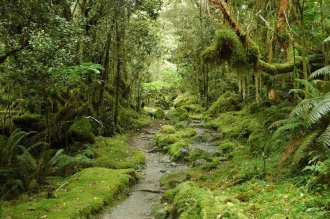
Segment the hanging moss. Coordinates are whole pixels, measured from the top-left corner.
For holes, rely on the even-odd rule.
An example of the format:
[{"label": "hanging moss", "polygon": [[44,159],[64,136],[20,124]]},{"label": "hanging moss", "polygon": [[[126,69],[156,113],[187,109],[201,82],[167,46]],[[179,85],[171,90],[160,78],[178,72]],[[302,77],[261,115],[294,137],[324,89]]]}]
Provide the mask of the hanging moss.
[{"label": "hanging moss", "polygon": [[72,141],[74,142],[79,141],[77,142],[88,143],[94,143],[95,141],[95,135],[94,137],[92,126],[90,122],[87,118],[82,118],[80,119],[75,121],[72,125],[69,130],[69,135]]},{"label": "hanging moss", "polygon": [[221,62],[226,61],[233,63],[233,62],[238,61],[244,63],[246,59],[242,44],[237,36],[233,30],[225,28],[223,28],[218,31],[211,45],[202,52],[202,56],[205,62],[210,63],[214,63],[216,64]]}]

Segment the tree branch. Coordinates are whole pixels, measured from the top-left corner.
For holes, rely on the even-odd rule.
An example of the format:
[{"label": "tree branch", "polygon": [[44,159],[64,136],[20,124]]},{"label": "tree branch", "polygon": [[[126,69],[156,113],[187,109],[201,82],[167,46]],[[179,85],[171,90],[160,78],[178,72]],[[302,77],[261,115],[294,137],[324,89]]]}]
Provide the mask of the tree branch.
[{"label": "tree branch", "polygon": [[[283,74],[288,73],[293,71],[295,67],[299,67],[302,66],[303,59],[304,58],[300,56],[296,56],[294,60],[295,61],[289,61],[285,63],[269,63],[264,61],[259,58],[258,59],[255,65],[255,69],[262,71],[271,75]],[[211,4],[219,8],[223,15],[224,20],[229,24],[230,28],[232,28],[235,33],[239,38],[242,44],[248,49],[250,45],[251,45],[255,44],[250,37],[245,34],[240,28],[233,18],[229,13],[228,7],[226,2],[223,0],[209,0]],[[320,60],[320,57],[316,55],[317,56],[310,56],[305,59],[310,62]]]},{"label": "tree branch", "polygon": [[24,45],[19,48],[13,49],[4,54],[5,55],[0,56],[0,64],[4,63],[8,57],[9,57],[21,51],[22,50],[29,48],[30,48],[32,47],[28,44],[26,45]]}]

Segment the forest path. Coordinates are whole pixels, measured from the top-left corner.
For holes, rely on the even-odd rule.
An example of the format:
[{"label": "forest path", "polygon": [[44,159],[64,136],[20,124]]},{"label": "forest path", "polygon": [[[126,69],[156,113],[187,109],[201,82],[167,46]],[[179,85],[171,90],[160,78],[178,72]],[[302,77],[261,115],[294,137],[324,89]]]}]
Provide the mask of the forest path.
[{"label": "forest path", "polygon": [[162,121],[160,122],[156,122],[144,128],[138,133],[131,137],[129,143],[133,147],[137,147],[141,149],[145,152],[146,161],[146,165],[142,172],[140,182],[132,188],[129,197],[115,207],[107,209],[100,215],[96,218],[111,219],[152,219],[152,208],[154,204],[160,200],[161,194],[155,192],[160,191],[160,179],[163,174],[166,173],[183,171],[187,169],[187,165],[171,162],[168,156],[159,152],[153,152],[151,153],[147,152],[152,148],[152,139],[155,134],[162,125],[167,124]]}]

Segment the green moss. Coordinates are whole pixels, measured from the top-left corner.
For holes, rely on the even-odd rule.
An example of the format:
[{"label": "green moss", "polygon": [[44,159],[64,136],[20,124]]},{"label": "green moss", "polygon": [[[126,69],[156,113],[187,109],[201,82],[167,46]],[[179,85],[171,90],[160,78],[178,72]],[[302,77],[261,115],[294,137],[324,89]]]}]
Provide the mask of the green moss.
[{"label": "green moss", "polygon": [[128,146],[127,140],[127,136],[123,135],[119,135],[109,138],[101,137],[97,137],[95,143],[92,147],[92,151],[93,151],[96,157],[93,161],[93,166],[101,167],[114,168],[120,169],[123,168],[133,168],[138,169],[142,167],[145,162],[145,158],[144,153],[140,149]]},{"label": "green moss", "polygon": [[179,141],[180,141],[180,136],[176,134],[166,134],[158,133],[154,136],[153,141],[153,145],[160,148],[167,149],[169,145],[173,144]]},{"label": "green moss", "polygon": [[154,115],[154,118],[159,119],[164,119],[165,118],[165,114],[163,110],[161,109],[157,109]]},{"label": "green moss", "polygon": [[47,218],[51,219],[66,218],[86,218],[93,213],[101,210],[105,204],[113,204],[118,198],[118,194],[126,193],[130,183],[135,180],[136,175],[133,169],[125,170],[114,170],[103,168],[90,168],[82,170],[69,178],[61,180],[56,188],[61,188],[57,191],[55,191],[56,197],[50,199],[44,196],[37,197],[31,200],[13,205],[7,202],[2,205],[1,213],[4,218],[20,218],[24,219],[37,218]]},{"label": "green moss", "polygon": [[180,142],[176,142],[170,146],[168,150],[168,154],[170,155],[171,159],[176,161],[177,160],[182,160],[187,159],[185,158],[189,156],[188,147],[189,149],[189,144],[187,142],[183,141],[178,141]]},{"label": "green moss", "polygon": [[185,121],[190,120],[189,114],[188,113],[185,109],[179,108],[172,108],[174,109],[170,109],[165,115],[165,118],[169,120],[176,121]]},{"label": "green moss", "polygon": [[206,160],[211,158],[211,154],[207,151],[197,148],[195,148],[190,152],[189,157],[189,161],[192,162],[193,162],[199,159],[204,159]]},{"label": "green moss", "polygon": [[188,174],[185,172],[177,172],[173,173],[167,173],[162,176],[160,181],[160,185],[165,189],[170,189],[174,188],[181,183],[189,179]]},{"label": "green moss", "polygon": [[201,113],[205,110],[204,109],[201,105],[197,104],[188,104],[190,105],[185,105],[184,104],[183,109],[187,110],[187,112],[192,113]]},{"label": "green moss", "polygon": [[243,50],[243,46],[238,37],[232,29],[228,28],[223,28],[219,30],[218,30],[215,36],[211,45],[202,52],[202,56],[205,61],[209,63],[218,64],[224,61],[227,61],[233,63],[238,62],[245,63],[246,61],[246,53],[244,49]]},{"label": "green moss", "polygon": [[220,150],[221,150],[223,154],[229,154],[234,151],[235,148],[239,146],[239,142],[238,142],[234,140],[225,140],[223,141],[222,141],[217,145]]},{"label": "green moss", "polygon": [[134,130],[138,128],[146,125],[150,123],[150,119],[147,112],[145,113],[141,112],[140,114],[134,110],[130,108],[120,108],[119,113],[119,126],[125,130]]},{"label": "green moss", "polygon": [[241,98],[229,92],[226,92],[217,99],[210,107],[207,112],[209,115],[213,117],[219,115],[217,114],[225,112],[230,111],[236,111],[240,110],[240,108]]},{"label": "green moss", "polygon": [[87,143],[94,143],[95,141],[95,135],[94,137],[92,126],[88,118],[82,118],[77,120],[76,120],[71,126],[69,129],[69,135],[71,140],[75,142],[78,141],[78,142]]},{"label": "green moss", "polygon": [[36,130],[41,129],[38,127],[42,126],[46,126],[44,124],[40,124],[41,122],[41,115],[35,114],[23,114],[25,115],[15,116],[11,119],[13,123],[16,127],[26,131]]},{"label": "green moss", "polygon": [[174,134],[176,131],[174,127],[170,125],[165,125],[161,127],[159,131],[159,133],[166,134]]},{"label": "green moss", "polygon": [[184,128],[186,129],[181,129],[181,130],[177,132],[181,137],[185,138],[189,138],[193,137],[197,134],[194,128]]},{"label": "green moss", "polygon": [[215,129],[218,131],[223,133],[225,138],[242,139],[247,139],[252,133],[262,131],[266,128],[263,126],[263,122],[254,116],[249,114],[246,110],[242,111],[221,113],[217,118],[210,121],[205,124],[205,127]]},{"label": "green moss", "polygon": [[185,106],[194,104],[198,104],[199,102],[199,100],[197,96],[189,92],[185,92],[185,93],[178,95],[178,96],[173,102],[174,106],[177,107]]}]

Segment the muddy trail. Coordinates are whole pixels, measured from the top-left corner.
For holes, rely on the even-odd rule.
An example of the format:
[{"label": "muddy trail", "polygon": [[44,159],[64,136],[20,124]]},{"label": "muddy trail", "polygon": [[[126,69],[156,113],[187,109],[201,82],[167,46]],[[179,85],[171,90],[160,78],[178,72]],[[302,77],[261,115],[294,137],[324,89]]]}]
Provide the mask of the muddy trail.
[{"label": "muddy trail", "polygon": [[[146,162],[145,168],[141,172],[141,179],[138,184],[133,187],[130,192],[128,197],[117,205],[113,207],[105,209],[105,211],[96,217],[98,219],[150,219],[154,218],[152,215],[152,209],[155,203],[159,203],[163,189],[160,186],[160,178],[166,173],[170,173],[186,171],[188,167],[188,164],[172,162],[167,154],[159,152],[152,152],[152,140],[157,131],[166,123],[162,122],[158,122],[144,128],[138,133],[131,137],[129,144],[133,147],[137,147],[141,149],[145,152]],[[219,136],[213,136],[206,142],[195,142],[190,145],[190,149],[196,148],[196,147],[210,152],[214,152],[214,146],[212,145],[213,139],[215,139]],[[189,126],[194,128],[197,134],[196,137],[203,135],[206,133],[212,136],[214,134],[211,130],[200,128],[201,122],[199,121],[193,121]]]}]

